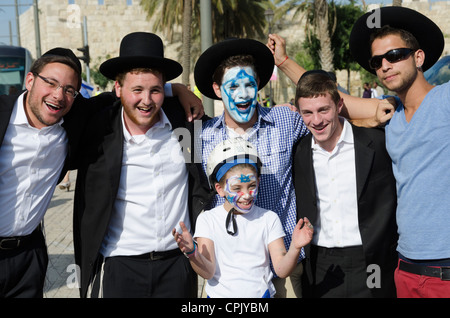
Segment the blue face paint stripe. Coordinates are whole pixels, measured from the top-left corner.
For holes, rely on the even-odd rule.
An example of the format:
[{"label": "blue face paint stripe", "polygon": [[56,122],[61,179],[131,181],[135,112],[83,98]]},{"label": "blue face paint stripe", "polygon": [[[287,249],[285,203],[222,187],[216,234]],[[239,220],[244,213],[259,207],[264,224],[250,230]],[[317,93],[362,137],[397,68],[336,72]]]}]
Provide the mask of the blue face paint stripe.
[{"label": "blue face paint stripe", "polygon": [[[237,203],[241,196],[238,192],[231,191],[231,182],[235,180],[239,180],[239,182],[246,183],[253,181],[257,181],[257,177],[252,173],[247,175],[241,174],[240,176],[236,175],[231,177],[226,180],[225,191],[225,198],[236,210],[240,212],[245,213],[249,212],[253,206],[246,210],[239,208]],[[258,191],[258,185],[256,182],[256,186],[254,190],[249,191],[249,195],[253,200],[253,205],[255,202],[257,197]]]},{"label": "blue face paint stripe", "polygon": [[[222,95],[227,97],[223,99],[226,108],[231,116],[235,121],[243,123],[248,122],[252,118],[256,108],[257,100],[257,83],[254,76],[248,74],[245,70],[240,68],[237,74],[232,78],[222,84],[221,89]],[[249,93],[247,92],[243,93],[251,97],[250,98],[237,102],[236,103],[236,99],[241,95],[233,96],[234,90],[232,90],[233,87],[237,87],[236,90],[246,90],[250,89],[253,90]],[[246,109],[242,111],[237,107],[237,104],[244,104],[249,102],[250,106]],[[224,76],[224,79],[228,72],[232,71],[233,69],[228,70]]]}]

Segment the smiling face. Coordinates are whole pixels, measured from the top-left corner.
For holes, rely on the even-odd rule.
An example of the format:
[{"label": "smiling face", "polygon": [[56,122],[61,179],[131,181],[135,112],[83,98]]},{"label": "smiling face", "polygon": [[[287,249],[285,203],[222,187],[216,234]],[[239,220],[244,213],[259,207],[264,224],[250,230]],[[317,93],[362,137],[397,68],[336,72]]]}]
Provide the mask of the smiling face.
[{"label": "smiling face", "polygon": [[164,88],[163,75],[158,72],[146,72],[140,71],[138,72],[128,72],[124,77],[122,86],[117,80],[115,84],[116,94],[121,100],[124,110],[124,120],[127,128],[131,135],[136,135],[145,134],[160,118],[160,110],[164,100]]},{"label": "smiling face", "polygon": [[[390,90],[399,93],[406,91],[412,84],[417,77],[418,73],[418,69],[423,63],[423,50],[419,50],[415,53],[407,56],[406,58],[396,62],[391,63],[385,59],[382,60],[381,68],[376,69],[376,73],[381,82],[381,84]],[[393,34],[375,39],[372,43],[372,56],[382,55],[391,50],[401,48],[408,48],[408,46],[399,35]]]},{"label": "smiling face", "polygon": [[244,67],[236,66],[226,70],[224,74],[222,84],[219,88],[216,83],[214,87],[216,94],[221,97],[225,107],[225,116],[237,123],[249,123],[254,117],[256,108],[257,100],[258,85],[256,79],[255,80],[256,75],[253,69],[248,66]]},{"label": "smiling face", "polygon": [[248,167],[242,167],[237,167],[228,171],[224,178],[226,179],[223,185],[217,183],[215,184],[217,192],[226,199],[224,206],[227,211],[234,207],[239,213],[248,213],[252,208],[256,200],[258,192],[258,178],[255,170]]},{"label": "smiling face", "polygon": [[[57,90],[48,81],[56,82],[63,86],[77,88],[78,86],[78,75],[70,66],[60,63],[49,63],[42,68],[38,74],[28,73],[26,77],[26,88],[28,92],[25,101],[25,109],[30,125],[38,129],[58,123],[61,119],[71,108],[74,101],[74,97],[64,93],[64,89],[60,86]],[[42,78],[48,79],[47,81]]]},{"label": "smiling face", "polygon": [[320,95],[316,97],[302,97],[298,99],[299,110],[305,124],[312,134],[313,134],[315,142],[321,146],[325,150],[331,152],[337,144],[342,131],[342,124],[339,119],[338,115],[342,108],[343,104],[342,100],[340,100],[337,106],[328,92],[324,95]]}]

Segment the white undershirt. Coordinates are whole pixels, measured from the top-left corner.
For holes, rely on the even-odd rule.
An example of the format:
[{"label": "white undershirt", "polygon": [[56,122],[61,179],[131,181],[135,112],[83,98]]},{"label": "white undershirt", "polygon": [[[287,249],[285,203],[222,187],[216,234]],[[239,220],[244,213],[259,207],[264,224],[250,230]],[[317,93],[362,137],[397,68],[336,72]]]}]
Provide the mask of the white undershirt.
[{"label": "white undershirt", "polygon": [[343,130],[337,144],[331,153],[326,151],[313,141],[312,143],[313,157],[313,162],[316,180],[319,217],[317,224],[313,224],[315,229],[312,244],[329,248],[336,247],[345,247],[362,245],[361,237],[358,224],[358,212],[356,182],[355,157],[353,134],[351,126],[347,121],[341,118],[344,122]]},{"label": "white undershirt", "polygon": [[163,111],[161,110],[160,120],[143,135],[131,136],[122,121],[124,136],[123,154],[120,184],[108,232],[104,239],[101,252],[105,257],[121,255],[138,255],[155,251],[165,251],[178,248],[171,232],[174,226],[180,233],[179,222],[183,220],[189,229],[190,227],[187,204],[188,196],[188,189],[187,170],[182,155],[180,145],[176,136],[171,130],[171,125]]},{"label": "white undershirt", "polygon": [[15,236],[21,236],[29,234],[38,226],[44,216],[52,197],[67,154],[67,141],[65,129],[61,126],[63,120],[54,125],[38,129],[29,125],[24,108],[24,100],[25,92],[16,101],[3,142],[0,147],[0,236],[4,237]]}]

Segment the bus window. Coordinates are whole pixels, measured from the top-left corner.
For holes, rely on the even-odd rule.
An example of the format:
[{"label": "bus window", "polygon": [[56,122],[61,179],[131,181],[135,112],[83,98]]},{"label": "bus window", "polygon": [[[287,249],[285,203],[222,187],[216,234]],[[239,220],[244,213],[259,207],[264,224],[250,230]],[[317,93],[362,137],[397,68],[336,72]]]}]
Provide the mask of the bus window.
[{"label": "bus window", "polygon": [[31,56],[28,50],[24,48],[11,46],[0,46],[0,94],[10,94],[17,93],[25,89],[25,85],[24,81],[31,65]]}]

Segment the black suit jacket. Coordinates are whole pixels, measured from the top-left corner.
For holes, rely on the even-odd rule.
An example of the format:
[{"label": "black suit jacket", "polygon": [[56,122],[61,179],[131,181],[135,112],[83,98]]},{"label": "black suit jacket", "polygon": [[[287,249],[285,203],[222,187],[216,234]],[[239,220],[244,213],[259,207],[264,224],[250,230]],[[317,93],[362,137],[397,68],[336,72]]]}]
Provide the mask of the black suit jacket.
[{"label": "black suit jacket", "polygon": [[[85,298],[90,283],[96,270],[96,264],[103,239],[107,232],[119,186],[121,171],[124,139],[121,118],[121,104],[119,100],[114,105],[104,110],[94,117],[87,126],[86,133],[81,139],[81,145],[77,152],[80,156],[72,157],[71,166],[78,169],[74,205],[74,237],[75,259],[81,270],[81,296]],[[211,191],[200,182],[201,164],[193,162],[194,149],[183,149],[189,174],[189,208],[191,223],[195,227],[195,220],[212,195]],[[185,122],[185,113],[177,99],[173,98],[165,98],[163,108],[172,125],[173,129],[184,127],[189,129],[192,140],[188,142],[180,142],[180,146],[193,147],[193,123]],[[186,134],[179,138],[187,138]]]},{"label": "black suit jacket", "polygon": [[[396,247],[398,238],[395,214],[397,202],[396,195],[396,185],[392,170],[391,160],[385,148],[385,138],[383,129],[372,129],[357,127],[352,125],[354,137],[358,214],[359,228],[362,239],[363,248],[367,267],[371,264],[379,265],[381,270],[381,288],[372,288],[375,297],[395,297],[395,289],[393,276],[397,263]],[[294,147],[293,173],[297,204],[297,218],[307,217],[314,225],[317,221],[319,212],[317,205],[316,187],[311,145],[312,139],[312,133],[300,140]],[[304,261],[305,273],[303,277],[303,293],[308,297],[312,283],[312,271],[310,261],[310,244],[305,249],[306,257]],[[373,274],[370,270],[368,275]]]},{"label": "black suit jacket", "polygon": [[0,146],[3,142],[4,136],[6,132],[10,119],[13,110],[14,104],[18,97],[18,95],[0,95]]}]

